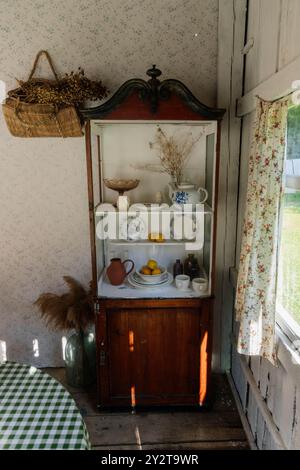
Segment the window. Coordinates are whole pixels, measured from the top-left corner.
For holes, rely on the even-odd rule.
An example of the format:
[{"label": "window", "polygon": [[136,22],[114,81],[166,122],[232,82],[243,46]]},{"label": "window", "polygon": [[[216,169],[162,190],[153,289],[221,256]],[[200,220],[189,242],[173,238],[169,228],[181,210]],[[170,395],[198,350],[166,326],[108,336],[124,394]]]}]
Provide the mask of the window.
[{"label": "window", "polygon": [[281,325],[283,321],[289,328],[290,332],[300,337],[300,106],[294,106],[289,109],[288,117],[287,140],[285,170],[285,190],[282,201],[281,220],[281,228],[279,252],[279,264],[277,294],[277,302],[278,320]]}]

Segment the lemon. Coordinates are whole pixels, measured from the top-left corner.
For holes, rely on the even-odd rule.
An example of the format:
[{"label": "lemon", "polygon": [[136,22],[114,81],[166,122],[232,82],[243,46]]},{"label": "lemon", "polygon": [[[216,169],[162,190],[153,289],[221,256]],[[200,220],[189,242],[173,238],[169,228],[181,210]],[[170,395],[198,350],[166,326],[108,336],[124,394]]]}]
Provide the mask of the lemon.
[{"label": "lemon", "polygon": [[151,275],[152,273],[151,269],[147,266],[145,266],[141,269],[141,273],[145,275]]},{"label": "lemon", "polygon": [[150,259],[147,264],[148,268],[150,268],[152,270],[156,269],[158,265],[158,264],[155,260],[151,259]]},{"label": "lemon", "polygon": [[160,268],[156,268],[152,270],[152,275],[156,275],[161,274],[161,272]]},{"label": "lemon", "polygon": [[153,242],[158,242],[156,243],[164,242],[164,237],[162,233],[157,233],[153,232],[148,235],[148,239]]}]

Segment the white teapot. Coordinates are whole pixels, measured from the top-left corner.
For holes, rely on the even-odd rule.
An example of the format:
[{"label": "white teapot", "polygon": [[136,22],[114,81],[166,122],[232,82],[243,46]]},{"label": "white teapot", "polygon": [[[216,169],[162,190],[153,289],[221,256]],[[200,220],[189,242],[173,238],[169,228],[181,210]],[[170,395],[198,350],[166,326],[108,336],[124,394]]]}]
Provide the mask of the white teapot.
[{"label": "white teapot", "polygon": [[184,182],[175,186],[174,182],[169,184],[169,197],[173,203],[182,204],[196,204],[203,203],[207,200],[208,196],[208,191],[205,189],[200,187],[196,190],[194,185],[190,183],[184,183]]}]

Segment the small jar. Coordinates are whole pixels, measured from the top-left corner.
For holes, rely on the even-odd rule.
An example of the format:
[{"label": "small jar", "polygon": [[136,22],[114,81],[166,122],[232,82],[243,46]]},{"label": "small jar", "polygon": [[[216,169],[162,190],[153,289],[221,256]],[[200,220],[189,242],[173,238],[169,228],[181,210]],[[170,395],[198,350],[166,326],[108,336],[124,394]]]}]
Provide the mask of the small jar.
[{"label": "small jar", "polygon": [[183,273],[183,265],[180,260],[181,259],[176,259],[176,261],[173,266],[173,272],[174,278],[178,275],[184,274]]},{"label": "small jar", "polygon": [[197,277],[199,277],[200,269],[198,262],[194,254],[193,253],[189,253],[187,258],[184,263],[184,274],[190,276],[191,280]]}]

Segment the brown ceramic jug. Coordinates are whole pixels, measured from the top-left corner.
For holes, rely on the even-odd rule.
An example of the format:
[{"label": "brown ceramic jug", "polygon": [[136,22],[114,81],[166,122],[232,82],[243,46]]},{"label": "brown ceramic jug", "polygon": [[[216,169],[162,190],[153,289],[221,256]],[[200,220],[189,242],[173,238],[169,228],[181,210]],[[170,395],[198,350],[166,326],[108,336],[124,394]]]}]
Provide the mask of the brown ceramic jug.
[{"label": "brown ceramic jug", "polygon": [[[120,258],[112,258],[109,266],[107,269],[107,276],[111,284],[116,286],[121,285],[124,281],[127,275],[131,273],[134,268],[134,263],[132,260],[128,259],[122,262]],[[127,273],[124,265],[128,262],[130,262],[132,265],[129,271]]]}]

